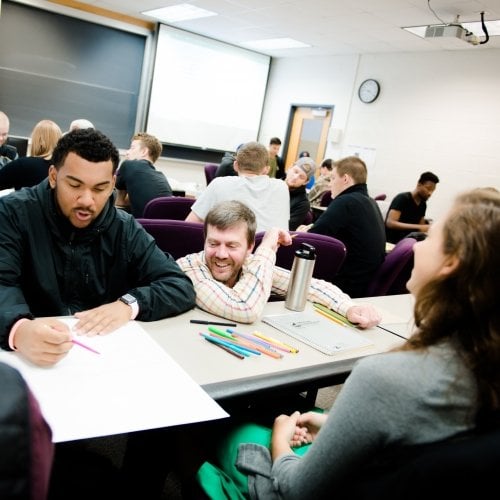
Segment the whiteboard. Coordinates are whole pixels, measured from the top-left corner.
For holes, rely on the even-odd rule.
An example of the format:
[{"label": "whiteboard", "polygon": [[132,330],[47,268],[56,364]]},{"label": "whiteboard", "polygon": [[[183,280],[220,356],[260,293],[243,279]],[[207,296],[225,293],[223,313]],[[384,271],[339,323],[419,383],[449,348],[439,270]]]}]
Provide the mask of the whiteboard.
[{"label": "whiteboard", "polygon": [[241,143],[256,140],[258,135],[267,83],[271,57],[170,27],[162,24],[159,29],[148,117],[147,130],[165,143],[232,151]]}]

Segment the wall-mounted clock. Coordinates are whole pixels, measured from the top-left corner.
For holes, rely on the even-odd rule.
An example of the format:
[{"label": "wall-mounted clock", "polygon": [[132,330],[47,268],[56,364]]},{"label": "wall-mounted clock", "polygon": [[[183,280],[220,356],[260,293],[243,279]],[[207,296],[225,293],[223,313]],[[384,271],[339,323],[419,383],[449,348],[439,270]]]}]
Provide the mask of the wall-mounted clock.
[{"label": "wall-mounted clock", "polygon": [[379,95],[380,91],[380,85],[378,81],[374,79],[367,79],[360,84],[358,91],[358,95],[361,101],[365,103],[370,103],[375,101]]}]

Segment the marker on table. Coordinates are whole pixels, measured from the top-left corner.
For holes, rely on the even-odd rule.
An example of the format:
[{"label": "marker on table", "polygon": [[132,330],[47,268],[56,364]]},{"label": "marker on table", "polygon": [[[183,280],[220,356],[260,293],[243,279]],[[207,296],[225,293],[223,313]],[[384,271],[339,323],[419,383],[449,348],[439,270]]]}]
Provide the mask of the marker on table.
[{"label": "marker on table", "polygon": [[343,323],[344,325],[354,327],[355,329],[355,325],[347,319],[347,318],[323,305],[318,303],[313,304],[316,309],[320,310],[329,315],[334,317]]},{"label": "marker on table", "polygon": [[235,327],[238,325],[235,323],[225,322],[221,322],[202,320],[192,319],[191,318],[190,323],[197,324],[210,325],[227,326],[231,327]]},{"label": "marker on table", "polygon": [[239,353],[240,354],[245,355],[243,356],[248,357],[252,354],[247,350],[242,347],[244,346],[237,346],[223,339],[200,332],[199,334],[204,337],[212,339],[212,341],[219,344],[224,345]]},{"label": "marker on table", "polygon": [[232,329],[226,329],[234,335],[237,341],[242,343],[243,346],[247,345],[252,348],[260,352],[276,359],[280,359],[284,356],[282,354],[272,349],[271,348],[270,344],[263,341],[250,335],[243,334],[235,331]]},{"label": "marker on table", "polygon": [[348,325],[335,317],[334,316],[324,312],[321,309],[315,308],[315,312],[330,320],[339,325],[345,327],[349,326]]},{"label": "marker on table", "polygon": [[208,326],[208,330],[211,332],[221,336],[222,337],[230,339],[234,339],[233,335],[230,333],[222,330],[216,327],[212,326]]},{"label": "marker on table", "polygon": [[245,359],[245,356],[237,352],[231,348],[229,347],[213,341],[211,337],[206,336],[205,339],[213,345],[218,347],[224,350],[230,354],[242,360]]},{"label": "marker on table", "polygon": [[300,351],[296,348],[288,345],[278,340],[271,337],[268,337],[261,333],[257,331],[256,331],[252,334],[268,342],[272,347],[276,347],[278,349],[293,353],[297,353]]},{"label": "marker on table", "polygon": [[100,352],[81,342],[75,339],[71,339],[74,344],[79,346],[92,352],[96,354],[100,354]]}]

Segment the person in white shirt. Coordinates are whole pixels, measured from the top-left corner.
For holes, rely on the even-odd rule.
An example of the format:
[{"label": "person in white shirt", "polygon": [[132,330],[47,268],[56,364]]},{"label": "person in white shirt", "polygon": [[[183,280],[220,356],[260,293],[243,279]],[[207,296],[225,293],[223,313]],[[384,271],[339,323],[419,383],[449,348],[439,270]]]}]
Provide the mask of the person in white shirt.
[{"label": "person in white shirt", "polygon": [[231,200],[237,200],[249,206],[256,213],[257,223],[257,232],[265,231],[273,227],[288,229],[288,223],[290,215],[290,208],[289,191],[284,181],[268,177],[269,164],[269,155],[266,147],[257,142],[250,142],[245,144],[239,149],[233,166],[239,175],[215,178],[201,194],[193,205],[191,211],[185,220],[195,222],[203,222],[207,214],[214,205],[222,201]]}]

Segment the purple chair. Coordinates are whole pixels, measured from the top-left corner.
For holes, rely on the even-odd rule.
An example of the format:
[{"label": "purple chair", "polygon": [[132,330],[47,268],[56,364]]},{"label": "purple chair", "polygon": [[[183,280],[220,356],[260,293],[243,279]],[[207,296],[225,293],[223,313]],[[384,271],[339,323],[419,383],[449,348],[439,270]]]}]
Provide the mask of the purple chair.
[{"label": "purple chair", "polygon": [[406,284],[410,277],[414,261],[413,247],[416,242],[414,238],[407,237],[399,241],[392,250],[387,255],[384,261],[379,267],[367,289],[367,296],[377,296],[403,294],[408,292]]},{"label": "purple chair", "polygon": [[378,201],[382,201],[386,200],[386,196],[387,197],[385,193],[381,194],[380,194],[374,197],[375,200]]},{"label": "purple chair", "polygon": [[0,366],[0,382],[2,386],[0,420],[1,433],[0,438],[1,455],[0,466],[0,498],[5,499],[17,499],[44,500],[48,498],[49,485],[54,461],[54,445],[52,441],[52,431],[44,417],[37,399],[17,369],[2,362]]},{"label": "purple chair", "polygon": [[210,183],[215,177],[216,172],[219,165],[211,163],[207,163],[204,167],[204,171],[206,180],[207,187]]},{"label": "purple chair", "polygon": [[191,222],[182,220],[160,219],[151,219],[141,218],[137,220],[155,240],[160,249],[171,254],[174,259],[177,259],[191,253],[200,252],[204,247],[204,238],[203,223]]},{"label": "purple chair", "polygon": [[160,197],[152,199],[146,205],[142,217],[148,219],[165,219],[184,220],[189,214],[195,199],[177,196],[170,196],[168,197]]},{"label": "purple chair", "polygon": [[[316,251],[316,261],[313,273],[313,277],[331,282],[345,259],[346,253],[345,245],[341,241],[329,236],[318,234],[303,232],[298,232],[290,231],[291,235],[297,234],[292,241],[292,245],[280,247],[276,254],[276,265],[286,269],[291,270],[295,254],[295,250],[297,250],[303,242],[308,243],[315,247]],[[260,244],[265,233],[260,231],[256,236],[256,244],[255,249]]]}]

